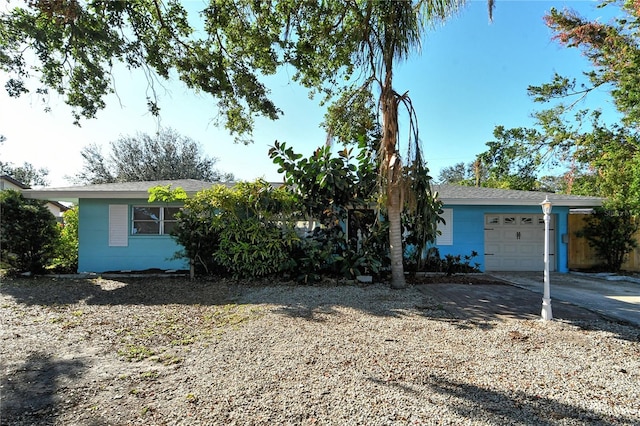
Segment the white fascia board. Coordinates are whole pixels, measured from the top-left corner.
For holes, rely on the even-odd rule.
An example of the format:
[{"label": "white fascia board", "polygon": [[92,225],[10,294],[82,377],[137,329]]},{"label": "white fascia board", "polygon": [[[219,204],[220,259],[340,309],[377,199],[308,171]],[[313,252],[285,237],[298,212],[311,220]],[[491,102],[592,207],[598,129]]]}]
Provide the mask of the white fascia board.
[{"label": "white fascia board", "polygon": [[[150,195],[147,191],[75,191],[53,190],[49,191],[45,190],[29,190],[22,193],[28,198],[47,200],[67,201],[77,203],[79,199],[148,199]],[[186,193],[190,196],[196,195],[194,193],[190,193]]]},{"label": "white fascia board", "polygon": [[[467,199],[462,198],[458,199],[440,199],[445,206],[451,205],[496,206],[539,206],[544,199],[543,197],[540,201],[534,200],[495,199],[494,200],[482,199]],[[593,207],[602,205],[602,199],[567,199],[553,200],[552,198],[552,205],[560,207]]]}]

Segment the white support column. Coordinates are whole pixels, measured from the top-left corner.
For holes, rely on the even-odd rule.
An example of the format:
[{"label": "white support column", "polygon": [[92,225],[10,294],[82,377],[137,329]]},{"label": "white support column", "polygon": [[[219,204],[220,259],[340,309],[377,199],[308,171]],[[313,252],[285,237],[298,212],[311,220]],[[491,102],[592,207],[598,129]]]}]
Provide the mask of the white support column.
[{"label": "white support column", "polygon": [[550,294],[550,284],[549,273],[550,269],[549,260],[549,230],[550,216],[552,205],[547,196],[541,204],[544,215],[545,234],[544,239],[544,277],[543,298],[541,316],[543,321],[551,320],[553,319]]}]

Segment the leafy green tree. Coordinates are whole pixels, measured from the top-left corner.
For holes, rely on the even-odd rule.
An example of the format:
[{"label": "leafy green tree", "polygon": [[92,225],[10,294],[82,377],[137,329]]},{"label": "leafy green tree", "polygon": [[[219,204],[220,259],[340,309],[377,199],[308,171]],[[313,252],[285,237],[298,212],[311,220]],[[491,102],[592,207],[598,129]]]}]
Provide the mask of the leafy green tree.
[{"label": "leafy green tree", "polygon": [[570,9],[559,11],[553,7],[544,20],[554,33],[553,38],[563,46],[580,49],[591,62],[594,67],[585,73],[587,82],[578,82],[575,77],[567,77],[556,74],[551,83],[530,87],[529,91],[539,101],[544,102],[554,99],[574,99],[572,105],[577,103],[575,99],[581,99],[600,87],[609,88],[616,107],[623,114],[622,121],[626,126],[635,127],[640,123],[640,52],[640,45],[638,41],[640,26],[640,8],[635,0],[609,0],[601,2],[600,7],[617,8],[621,13],[610,22],[606,23],[596,20],[589,21]]},{"label": "leafy green tree", "polygon": [[586,238],[591,246],[595,249],[597,255],[602,260],[607,271],[615,272],[619,272],[626,257],[638,244],[634,237],[638,230],[640,222],[632,214],[627,208],[615,208],[610,206],[605,208],[600,207],[595,209],[594,214],[586,216],[586,226],[580,231],[578,235]]},{"label": "leafy green tree", "polygon": [[[48,183],[46,178],[49,172],[46,168],[37,169],[30,163],[24,162],[22,166],[15,166],[13,163],[0,161],[0,175],[7,175],[28,186],[46,186]],[[0,146],[6,141],[6,137],[0,134]]]},{"label": "leafy green tree", "polygon": [[[377,274],[383,266],[388,266],[388,241],[383,237],[386,226],[377,219],[378,211],[372,212],[371,208],[379,195],[377,183],[377,168],[374,157],[370,152],[373,139],[367,140],[360,138],[357,155],[353,155],[353,148],[343,148],[334,157],[330,146],[319,147],[310,157],[304,158],[284,143],[276,142],[268,153],[284,175],[288,190],[295,194],[303,217],[307,220],[319,221],[321,226],[303,240],[299,251],[293,255],[297,263],[296,269],[300,280],[307,281],[322,274],[340,275],[349,278],[363,274]],[[360,230],[360,236],[346,234],[343,227],[346,223]]]},{"label": "leafy green tree", "polygon": [[0,191],[0,251],[2,263],[19,272],[41,273],[54,257],[59,234],[58,225],[55,218],[48,209],[43,201],[24,198],[20,192],[11,190]]},{"label": "leafy green tree", "polygon": [[441,169],[437,179],[438,183],[443,184],[454,184],[467,185],[472,181],[473,177],[472,173],[470,169],[470,164],[466,164],[462,161],[451,166],[448,166]]},{"label": "leafy green tree", "polygon": [[[637,131],[640,120],[640,10],[636,1],[603,1],[599,7],[618,7],[620,15],[608,23],[584,19],[571,10],[559,11],[553,8],[544,19],[554,33],[554,39],[564,46],[581,50],[591,63],[591,68],[585,72],[582,81],[575,76],[567,77],[555,74],[551,82],[528,88],[528,93],[539,103],[555,103],[549,108],[535,113],[536,129],[513,129],[509,131],[523,131],[532,137],[519,138],[517,142],[524,149],[518,158],[527,158],[536,153],[556,165],[565,165],[568,169],[560,186],[565,192],[606,197],[605,205],[589,218],[584,234],[603,260],[608,268],[615,271],[620,269],[625,255],[638,243],[632,238],[637,228],[635,217],[640,211],[640,136]],[[599,88],[609,90],[621,120],[605,123],[599,110],[575,109],[580,101]]]},{"label": "leafy green tree", "polygon": [[[394,88],[393,72],[398,63],[409,58],[418,49],[427,28],[445,20],[461,6],[462,1],[437,0],[429,1],[414,1],[323,2],[321,10],[301,11],[307,14],[292,23],[296,37],[296,52],[305,54],[294,58],[293,64],[300,73],[301,84],[332,95],[337,79],[353,83],[340,87],[338,97],[342,107],[330,112],[326,124],[331,130],[346,117],[357,117],[363,103],[370,105],[375,98],[379,107],[382,136],[377,155],[380,166],[378,177],[384,191],[383,204],[388,214],[392,274],[391,285],[395,288],[405,288],[402,237],[402,210],[413,203],[404,204],[405,198],[417,195],[410,192],[411,183],[405,179],[405,166],[417,161],[419,135],[413,107],[407,92],[399,92]],[[409,150],[405,156],[399,151],[400,133],[398,114],[404,108],[408,115],[409,127],[408,144]],[[488,1],[490,14],[494,1]],[[355,78],[356,71],[363,79]],[[336,116],[335,111],[341,112],[340,116]]]},{"label": "leafy green tree", "polygon": [[292,192],[298,196],[302,207],[304,217],[311,220],[318,220],[325,226],[331,228],[347,221],[347,208],[366,207],[369,203],[374,202],[377,194],[376,181],[376,174],[370,157],[361,151],[356,158],[353,154],[353,149],[345,148],[333,156],[331,146],[320,147],[308,158],[304,158],[285,143],[276,141],[269,151],[270,156],[279,167],[279,172],[284,174],[285,181]]},{"label": "leafy green tree", "polygon": [[502,126],[496,126],[493,133],[496,140],[487,142],[487,150],[477,155],[475,160],[467,164],[460,163],[442,170],[439,178],[442,183],[451,183],[468,186],[487,187],[521,190],[541,190],[541,183],[538,179],[538,171],[543,162],[543,158],[539,151],[539,141],[543,136],[535,129],[520,128],[506,129]]},{"label": "leafy green tree", "polygon": [[45,96],[52,90],[66,97],[65,102],[72,107],[74,122],[78,123],[83,118],[94,118],[105,105],[105,96],[116,91],[112,72],[114,63],[123,63],[130,69],[137,69],[149,76],[147,101],[150,112],[157,115],[161,112],[154,82],[157,77],[168,79],[172,71],[190,88],[212,96],[217,102],[222,124],[241,141],[248,141],[255,114],[274,119],[281,113],[268,97],[269,91],[259,80],[258,75],[273,75],[280,61],[280,36],[286,21],[279,11],[286,5],[280,5],[271,14],[267,4],[238,1],[210,1],[200,13],[204,31],[196,31],[190,26],[187,9],[177,0],[141,2],[137,1],[102,1],[34,0],[11,8],[0,15],[0,68],[9,75],[5,85],[10,96],[16,97],[33,92]]},{"label": "leafy green tree", "polygon": [[[575,77],[567,77],[556,74],[551,82],[527,88],[536,101],[545,103],[555,101],[556,105],[549,109],[536,113],[539,125],[546,137],[545,147],[554,152],[555,157],[570,161],[569,190],[575,187],[581,192],[588,190],[594,195],[601,195],[617,203],[628,203],[632,209],[636,209],[640,195],[638,180],[640,173],[638,155],[640,144],[638,129],[640,122],[639,96],[640,92],[640,10],[634,1],[603,1],[600,7],[618,7],[619,15],[608,23],[584,19],[571,10],[559,11],[553,8],[545,18],[547,24],[554,32],[553,38],[566,48],[578,48],[590,60],[592,67],[584,73],[586,80],[580,81]],[[600,111],[574,110],[579,101],[598,88],[608,89],[615,105],[620,114],[620,123],[603,123]]]},{"label": "leafy green tree", "polygon": [[22,166],[15,166],[13,163],[0,161],[0,175],[7,175],[28,186],[45,186],[49,184],[47,178],[49,171],[45,168],[37,168],[30,163],[24,162]]},{"label": "leafy green tree", "polygon": [[90,144],[81,151],[84,160],[83,169],[76,177],[77,182],[93,184],[119,182],[188,179],[195,179],[213,182],[233,180],[233,174],[222,174],[214,168],[217,160],[203,155],[200,144],[189,138],[181,136],[172,129],[163,129],[154,137],[140,133],[134,137],[122,137],[110,144],[111,150],[108,156],[103,155],[99,146]]},{"label": "leafy green tree", "polygon": [[[554,39],[564,46],[580,49],[591,62],[592,67],[584,73],[584,79],[555,75],[550,83],[528,86],[528,92],[536,102],[553,103],[549,108],[537,111],[532,115],[536,120],[535,127],[507,129],[497,125],[494,133],[496,140],[488,144],[490,150],[478,156],[488,162],[490,175],[486,185],[523,189],[548,189],[577,194],[602,196],[615,203],[617,208],[624,204],[633,211],[639,208],[640,192],[640,160],[639,156],[640,138],[638,128],[640,113],[638,106],[640,54],[640,11],[634,1],[603,1],[600,7],[619,7],[620,15],[608,23],[586,20],[570,10],[559,11],[553,8],[545,18],[547,24],[554,32]],[[620,122],[605,122],[599,110],[576,109],[581,100],[597,89],[608,89],[620,114]],[[543,165],[567,170],[550,181],[534,182],[534,178]]]},{"label": "leafy green tree", "polygon": [[513,129],[506,129],[500,125],[494,129],[494,137],[498,140],[485,143],[488,149],[477,157],[486,173],[486,178],[479,186],[520,190],[535,190],[539,188],[537,178],[537,171],[542,162],[540,154],[529,147],[534,146],[541,135],[534,129],[517,128]]}]

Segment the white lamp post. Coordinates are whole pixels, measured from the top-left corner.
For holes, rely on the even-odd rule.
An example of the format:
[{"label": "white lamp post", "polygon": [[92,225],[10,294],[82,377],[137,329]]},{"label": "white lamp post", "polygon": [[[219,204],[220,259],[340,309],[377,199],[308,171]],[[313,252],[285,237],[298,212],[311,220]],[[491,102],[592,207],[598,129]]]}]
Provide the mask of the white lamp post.
[{"label": "white lamp post", "polygon": [[550,202],[547,195],[541,205],[544,215],[545,234],[544,241],[544,281],[543,298],[541,315],[543,320],[553,320],[550,295],[549,270],[549,224],[552,205],[551,200]]}]

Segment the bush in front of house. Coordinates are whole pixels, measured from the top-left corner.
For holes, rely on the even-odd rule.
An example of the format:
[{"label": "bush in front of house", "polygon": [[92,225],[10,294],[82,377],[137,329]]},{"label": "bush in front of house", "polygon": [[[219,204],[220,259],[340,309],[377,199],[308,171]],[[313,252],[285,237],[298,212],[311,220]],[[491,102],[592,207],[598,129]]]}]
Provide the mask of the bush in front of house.
[{"label": "bush in front of house", "polygon": [[78,207],[76,206],[64,212],[62,223],[59,224],[60,229],[60,233],[58,241],[56,245],[55,256],[48,267],[53,271],[59,273],[73,273],[77,272],[78,264]]},{"label": "bush in front of house", "polygon": [[276,189],[262,179],[254,182],[241,182],[230,188],[220,185],[201,191],[192,198],[186,200],[183,210],[177,214],[178,223],[171,233],[184,248],[178,255],[189,259],[199,272],[207,274],[226,273],[238,278],[256,278],[290,270],[296,264],[290,255],[300,242],[300,237],[296,234],[293,219],[297,207],[296,198],[284,189]]},{"label": "bush in front of house", "polygon": [[0,191],[0,255],[2,263],[14,273],[30,272],[35,274],[44,272],[46,267],[55,256],[59,235],[59,226],[54,216],[48,209],[43,201],[24,198],[20,192],[11,190]]}]

